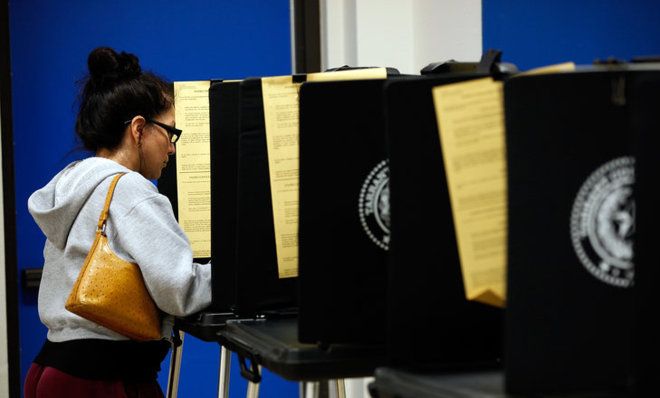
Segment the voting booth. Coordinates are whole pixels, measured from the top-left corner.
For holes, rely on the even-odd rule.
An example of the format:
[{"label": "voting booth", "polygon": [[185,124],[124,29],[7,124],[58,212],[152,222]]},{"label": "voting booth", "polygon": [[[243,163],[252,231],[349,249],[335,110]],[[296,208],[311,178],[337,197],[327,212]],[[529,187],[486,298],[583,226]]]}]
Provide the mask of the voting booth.
[{"label": "voting booth", "polygon": [[271,192],[262,88],[262,79],[257,78],[244,79],[240,84],[240,128],[238,152],[237,219],[236,278],[235,287],[237,294],[237,311],[246,314],[253,314],[265,310],[276,310],[297,305],[297,280],[293,278],[279,278]]},{"label": "voting booth", "polygon": [[304,342],[383,344],[385,339],[387,291],[387,253],[389,242],[389,203],[387,182],[389,178],[383,108],[383,87],[386,81],[404,79],[396,75],[387,76],[384,67],[378,79],[303,83],[300,92],[300,218],[299,237],[300,287],[299,339]]},{"label": "voting booth", "polygon": [[509,73],[505,65],[493,64],[485,67],[482,72],[464,70],[466,65],[443,65],[425,76],[403,81],[389,81],[385,87],[385,110],[390,172],[391,240],[388,265],[388,280],[387,343],[391,365],[422,369],[462,368],[490,366],[502,366],[503,309],[467,299],[461,271],[459,255],[432,94],[433,87],[493,76],[501,78]]},{"label": "voting booth", "polygon": [[238,205],[239,141],[241,130],[240,81],[214,81],[175,82],[177,123],[186,133],[177,144],[176,156],[171,157],[170,164],[164,171],[158,182],[159,191],[169,197],[179,222],[191,241],[195,261],[202,262],[212,260],[212,303],[207,312],[227,312],[237,310],[240,272],[237,265]]},{"label": "voting booth", "polygon": [[660,239],[660,232],[657,227],[660,220],[660,212],[658,206],[660,202],[660,190],[656,189],[660,176],[660,137],[657,133],[660,128],[660,118],[657,111],[660,105],[660,78],[657,73],[643,73],[630,82],[634,96],[630,97],[630,128],[636,138],[635,153],[635,205],[634,270],[635,276],[633,293],[635,306],[632,349],[634,390],[637,396],[651,396],[656,388],[656,365],[660,352],[660,344],[657,339],[660,329],[655,319],[660,300],[657,294],[657,284],[660,279],[660,271],[657,250],[657,243]]},{"label": "voting booth", "polygon": [[286,312],[290,306],[295,306],[297,293],[294,279],[279,278],[275,249],[265,133],[264,109],[261,91],[261,79],[253,78],[240,81],[225,81],[175,82],[177,125],[186,130],[186,135],[177,144],[177,154],[158,182],[159,190],[170,198],[180,223],[190,238],[196,261],[207,261],[212,258],[212,305],[206,310],[213,312],[232,312],[237,316],[249,317],[267,311]]},{"label": "voting booth", "polygon": [[280,312],[297,313],[299,304],[299,292],[305,288],[299,287],[299,246],[302,233],[299,229],[299,219],[302,205],[299,190],[301,164],[299,160],[299,93],[305,82],[324,80],[341,80],[386,73],[387,71],[373,68],[360,68],[353,70],[342,70],[332,72],[246,79],[240,83],[239,97],[240,127],[238,150],[237,215],[236,268],[235,288],[237,293],[236,308],[241,314],[276,313]]},{"label": "voting booth", "polygon": [[[641,353],[648,349],[635,335],[636,326],[646,325],[645,317],[635,318],[634,291],[658,280],[652,253],[642,247],[654,235],[648,223],[657,212],[649,206],[648,185],[643,190],[645,196],[637,196],[635,181],[638,171],[647,182],[651,172],[645,167],[657,161],[657,156],[637,156],[640,143],[652,143],[655,132],[648,130],[658,125],[657,111],[650,111],[648,103],[657,103],[657,92],[649,91],[648,83],[659,81],[660,70],[650,66],[614,65],[584,69],[571,73],[513,77],[505,86],[508,174],[509,216],[506,351],[506,388],[511,393],[626,391],[630,386],[634,369],[645,366],[632,358],[636,342]],[[640,256],[634,256],[633,241],[638,241]],[[647,302],[642,304],[642,314],[649,309]]]}]

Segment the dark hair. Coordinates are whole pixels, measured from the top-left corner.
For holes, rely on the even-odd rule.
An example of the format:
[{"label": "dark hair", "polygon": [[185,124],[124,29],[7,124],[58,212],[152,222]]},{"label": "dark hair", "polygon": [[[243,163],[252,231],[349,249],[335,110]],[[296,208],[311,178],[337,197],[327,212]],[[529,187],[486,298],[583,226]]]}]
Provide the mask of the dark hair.
[{"label": "dark hair", "polygon": [[135,55],[124,52],[119,53],[108,47],[95,48],[89,55],[88,60],[89,75],[82,81],[83,85],[79,98],[80,105],[76,123],[76,132],[86,149],[95,151],[101,148],[114,149],[120,144],[125,126],[125,121],[130,120],[138,114],[150,119],[170,108],[173,104],[173,86],[151,72],[142,71],[138,59]]}]

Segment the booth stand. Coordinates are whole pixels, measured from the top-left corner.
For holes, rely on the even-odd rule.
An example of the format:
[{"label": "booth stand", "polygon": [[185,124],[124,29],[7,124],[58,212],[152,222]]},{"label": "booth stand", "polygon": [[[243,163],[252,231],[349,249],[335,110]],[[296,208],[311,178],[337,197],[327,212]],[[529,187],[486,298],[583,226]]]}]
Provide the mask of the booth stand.
[{"label": "booth stand", "polygon": [[[260,367],[263,367],[288,380],[301,382],[301,396],[319,397],[319,382],[332,381],[330,385],[336,388],[338,397],[345,397],[344,378],[371,376],[377,366],[384,364],[386,360],[385,347],[380,345],[364,345],[334,344],[324,347],[317,345],[298,342],[298,317],[278,319],[236,320],[228,321],[226,327],[218,333],[219,343],[228,350],[236,352],[240,360],[241,374],[252,383],[258,383],[261,379]],[[258,392],[250,397],[258,397]]]},{"label": "booth stand", "polygon": [[[204,341],[209,342],[218,342],[217,338],[219,331],[226,327],[228,320],[237,319],[237,316],[231,312],[207,313],[201,312],[185,318],[175,318],[175,337],[179,339],[173,346],[170,361],[170,366],[168,374],[167,395],[168,398],[176,398],[178,393],[178,387],[181,363],[181,359],[183,354],[183,345],[184,333],[187,333]],[[225,348],[221,346],[218,385],[218,397],[224,398],[228,397],[229,387],[228,389],[230,371],[231,355]]]},{"label": "booth stand", "polygon": [[[344,379],[348,378],[372,376],[376,368],[383,365],[386,360],[385,346],[380,345],[364,345],[334,344],[326,346],[300,343],[298,339],[298,319],[294,315],[270,317],[263,315],[255,319],[239,319],[232,313],[201,313],[189,318],[177,319],[176,325],[180,331],[185,332],[208,342],[216,342],[221,345],[220,362],[218,377],[218,398],[227,398],[229,393],[229,383],[231,352],[235,352],[240,360],[241,375],[249,381],[247,394],[248,398],[258,398],[262,367],[288,380],[301,382],[300,397],[320,397],[320,382],[329,382],[329,386],[336,389],[337,397],[346,397]],[[177,397],[178,381],[182,351],[181,346],[172,350],[167,398]]]}]

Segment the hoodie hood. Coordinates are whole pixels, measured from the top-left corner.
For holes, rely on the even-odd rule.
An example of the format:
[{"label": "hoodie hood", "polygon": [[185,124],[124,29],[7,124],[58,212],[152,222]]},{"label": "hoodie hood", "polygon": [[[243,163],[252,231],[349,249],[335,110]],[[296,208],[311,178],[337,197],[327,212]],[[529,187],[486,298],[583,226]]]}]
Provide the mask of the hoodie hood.
[{"label": "hoodie hood", "polygon": [[109,159],[97,157],[93,157],[84,160],[71,163],[53,178],[47,185],[33,193],[28,200],[28,210],[49,241],[60,249],[64,249],[71,228],[82,207],[100,183],[110,176],[122,172],[130,172],[131,170]]}]

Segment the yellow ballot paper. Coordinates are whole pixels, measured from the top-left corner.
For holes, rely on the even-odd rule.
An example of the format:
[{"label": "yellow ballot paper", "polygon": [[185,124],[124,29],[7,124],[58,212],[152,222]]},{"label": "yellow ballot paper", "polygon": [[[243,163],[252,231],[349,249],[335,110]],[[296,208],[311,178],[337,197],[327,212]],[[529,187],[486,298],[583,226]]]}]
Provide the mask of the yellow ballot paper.
[{"label": "yellow ballot paper", "polygon": [[346,70],[342,71],[313,73],[308,74],[306,80],[318,82],[327,81],[356,80],[379,79],[385,79],[387,76],[387,72],[386,68],[366,68],[362,69]]},{"label": "yellow ballot paper", "polygon": [[278,263],[278,274],[280,278],[293,277],[297,276],[298,252],[298,204],[299,198],[298,191],[299,179],[298,175],[299,167],[298,140],[298,93],[299,83],[294,83],[291,76],[262,78],[262,89],[271,191],[277,259]]},{"label": "yellow ballot paper", "polygon": [[[488,78],[435,87],[433,95],[458,245],[465,291],[468,299],[500,307],[505,307],[506,287],[507,238],[507,176],[503,95],[503,84]],[[529,75],[573,71],[576,67],[572,61],[533,69],[519,75]]]},{"label": "yellow ballot paper", "polygon": [[195,259],[211,257],[210,220],[210,135],[208,91],[210,86],[210,81],[190,81],[188,82],[174,82],[176,127],[184,131],[176,144],[176,167],[179,222],[190,241]]},{"label": "yellow ballot paper", "polygon": [[465,291],[468,299],[500,307],[505,306],[506,244],[507,219],[506,206],[507,201],[505,147],[505,136],[502,83],[486,78],[437,87],[433,88],[433,96],[458,246]]},{"label": "yellow ballot paper", "polygon": [[573,71],[577,68],[574,62],[566,62],[563,63],[552,65],[535,68],[518,74],[517,76],[526,75],[531,75],[552,73]]},{"label": "yellow ballot paper", "polygon": [[[298,95],[301,83],[293,83],[293,76],[262,77],[262,89],[267,146],[276,247],[279,278],[298,277],[298,240],[299,200],[299,102]],[[384,79],[387,75],[385,67],[310,74],[306,75],[306,81],[325,81],[371,79]]]}]

